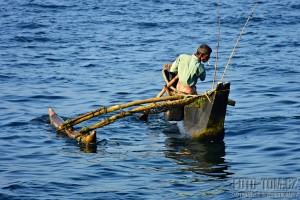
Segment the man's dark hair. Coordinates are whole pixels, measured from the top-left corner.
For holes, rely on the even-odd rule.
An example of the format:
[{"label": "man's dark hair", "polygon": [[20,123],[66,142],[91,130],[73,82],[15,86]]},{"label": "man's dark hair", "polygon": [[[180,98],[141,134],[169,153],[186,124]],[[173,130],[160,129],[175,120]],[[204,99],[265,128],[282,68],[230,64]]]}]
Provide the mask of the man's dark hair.
[{"label": "man's dark hair", "polygon": [[205,44],[201,44],[197,50],[197,54],[211,54],[212,50],[209,46]]}]

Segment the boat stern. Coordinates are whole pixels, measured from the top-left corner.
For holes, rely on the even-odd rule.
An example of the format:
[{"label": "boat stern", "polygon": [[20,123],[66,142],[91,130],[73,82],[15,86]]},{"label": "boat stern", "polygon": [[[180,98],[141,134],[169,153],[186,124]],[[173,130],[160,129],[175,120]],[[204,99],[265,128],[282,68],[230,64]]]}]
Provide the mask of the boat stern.
[{"label": "boat stern", "polygon": [[184,111],[184,127],[188,135],[195,139],[199,141],[223,141],[225,133],[224,128],[225,117],[227,108],[229,94],[230,88],[230,82],[224,84],[220,82],[217,86],[215,90],[213,90],[208,94],[203,97],[202,96],[196,104],[192,103],[191,105],[185,106]]}]

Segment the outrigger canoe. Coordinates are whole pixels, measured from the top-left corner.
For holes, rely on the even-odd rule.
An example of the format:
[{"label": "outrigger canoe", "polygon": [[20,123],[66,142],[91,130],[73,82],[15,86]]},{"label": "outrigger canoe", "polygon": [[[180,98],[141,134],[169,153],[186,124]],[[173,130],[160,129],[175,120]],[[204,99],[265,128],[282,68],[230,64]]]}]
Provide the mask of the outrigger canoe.
[{"label": "outrigger canoe", "polygon": [[[224,124],[226,113],[227,108],[227,104],[234,106],[235,102],[228,99],[230,90],[230,84],[229,82],[225,83],[218,83],[215,89],[207,92],[197,101],[185,106],[180,106],[169,110],[165,112],[165,119],[168,121],[183,121],[183,126],[185,134],[199,141],[223,141],[224,137]],[[170,64],[165,64],[162,72],[165,82],[169,83],[176,74],[169,72]],[[176,82],[169,88],[168,95],[176,95],[177,92],[176,87]]]},{"label": "outrigger canoe", "polygon": [[[141,106],[128,111],[124,111],[107,119],[105,119],[84,131],[83,130],[76,132],[73,127],[76,123],[65,122],[62,118],[57,115],[52,108],[49,108],[49,115],[51,124],[58,130],[62,130],[70,137],[75,139],[79,142],[88,144],[92,143],[96,143],[96,132],[94,131],[90,133],[88,130],[92,130],[114,122],[116,119],[130,115],[134,113],[141,112],[157,107],[163,109],[159,112],[165,112],[165,118],[169,121],[183,121],[185,133],[199,141],[222,141],[224,137],[224,124],[227,106],[227,104],[232,105],[232,101],[228,99],[230,88],[230,83],[218,83],[217,88],[203,94],[193,95],[186,95],[178,93],[175,87],[178,80],[178,76],[169,72],[170,64],[167,64],[162,71],[166,84],[165,88],[159,93],[158,98],[165,92],[168,94],[168,98],[155,99],[155,103],[162,100],[166,103],[157,104],[153,103],[148,106]],[[86,120],[92,117],[95,117],[99,115],[135,105],[138,105],[153,99],[149,99],[138,102],[132,102],[128,104],[119,105],[108,108],[103,108],[87,113],[88,117],[85,115],[78,117],[80,118],[84,117]],[[164,109],[165,106],[168,109]]]},{"label": "outrigger canoe", "polygon": [[[65,128],[64,132],[71,138],[73,138],[82,143],[91,144],[96,143],[96,131],[91,132],[90,134],[88,133],[82,134],[84,133],[74,131],[73,127],[71,126],[66,128]],[[57,128],[65,122],[62,118],[57,115],[52,108],[49,108],[49,116],[51,124],[56,128]]]}]

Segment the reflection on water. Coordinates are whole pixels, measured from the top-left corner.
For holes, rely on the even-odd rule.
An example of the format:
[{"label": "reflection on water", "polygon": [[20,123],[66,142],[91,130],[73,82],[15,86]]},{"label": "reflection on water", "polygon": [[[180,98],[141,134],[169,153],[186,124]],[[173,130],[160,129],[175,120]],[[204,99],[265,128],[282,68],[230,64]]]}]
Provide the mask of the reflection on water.
[{"label": "reflection on water", "polygon": [[[163,123],[159,125],[154,122],[153,124],[156,128],[160,127],[166,136],[165,145],[166,149],[167,149],[164,153],[166,157],[176,160],[176,164],[184,167],[183,170],[193,172],[197,174],[204,175],[215,178],[220,179],[225,179],[234,173],[228,172],[229,165],[225,161],[225,142],[214,142],[200,143],[193,139],[188,138],[181,134],[175,124],[172,125],[167,122]],[[95,144],[86,144],[78,143],[72,139],[68,138],[65,134],[59,133],[57,134],[61,137],[65,137],[68,141],[72,140],[75,144],[75,145],[79,147],[80,151],[87,153],[97,153],[97,148],[107,145],[107,140],[103,140],[99,141]]]},{"label": "reflection on water", "polygon": [[[61,131],[57,131],[57,137],[59,138],[63,138],[65,139],[67,143],[74,143],[74,146],[78,146],[80,151],[87,153],[97,153],[97,146],[105,141],[99,141],[95,144],[89,144],[79,143],[74,139],[67,136],[67,134]],[[49,123],[50,125],[50,121],[49,119]]]},{"label": "reflection on water", "polygon": [[224,179],[229,177],[232,173],[228,171],[229,166],[225,161],[225,142],[218,142],[200,143],[192,139],[183,137],[170,137],[166,139],[166,146],[172,149],[169,151],[165,152],[166,157],[171,158],[177,160],[177,164],[181,165],[186,166],[185,170],[194,172],[195,173],[203,175],[206,175],[220,179]]},{"label": "reflection on water", "polygon": [[87,153],[97,153],[97,144],[84,144],[80,143],[79,145],[78,143],[78,146],[80,150],[81,151]]}]

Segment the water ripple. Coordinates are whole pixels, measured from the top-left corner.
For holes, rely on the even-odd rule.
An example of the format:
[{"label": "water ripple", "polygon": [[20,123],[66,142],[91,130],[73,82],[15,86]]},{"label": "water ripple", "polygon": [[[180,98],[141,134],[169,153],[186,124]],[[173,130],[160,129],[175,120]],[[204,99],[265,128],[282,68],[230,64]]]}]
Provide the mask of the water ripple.
[{"label": "water ripple", "polygon": [[[233,178],[245,177],[260,178],[284,176],[297,177],[299,173],[299,143],[300,139],[299,118],[299,38],[299,3],[294,0],[282,1],[265,1],[259,4],[245,31],[230,63],[225,79],[231,82],[230,98],[237,102],[236,107],[228,107],[225,123],[225,138],[223,143],[198,143],[181,134],[177,124],[165,122],[163,114],[150,115],[148,123],[136,120],[136,115],[118,120],[114,123],[97,130],[97,144],[92,146],[79,143],[56,130],[49,123],[48,108],[53,105],[63,119],[72,118],[97,108],[155,97],[165,85],[160,72],[164,63],[170,63],[181,53],[194,53],[200,43],[208,43],[216,54],[218,35],[218,3],[206,1],[167,1],[157,0],[125,1],[121,0],[85,1],[17,1],[2,2],[1,12],[0,77],[1,160],[0,198],[7,199],[179,199],[234,199],[232,187]],[[226,1],[221,4],[221,36],[217,80],[221,76],[232,49],[253,5],[242,1]],[[210,89],[213,76],[214,53],[211,57],[212,66],[207,66],[207,79],[196,87],[203,92]],[[76,130],[93,124],[114,114],[110,113],[75,125]]]}]

